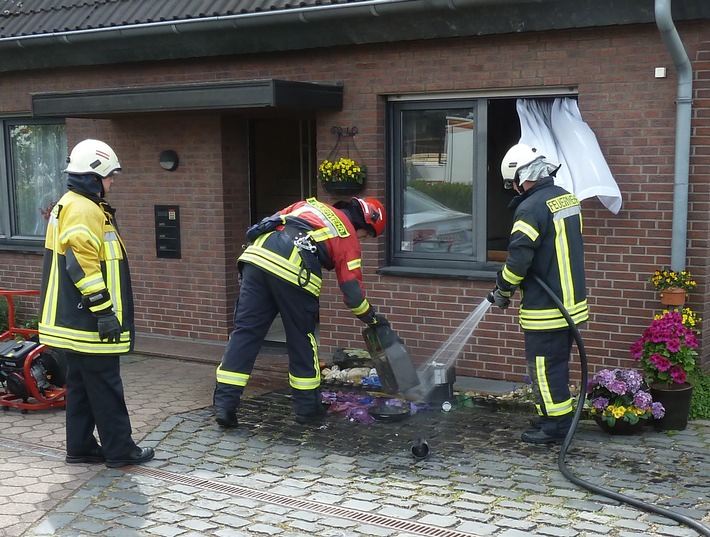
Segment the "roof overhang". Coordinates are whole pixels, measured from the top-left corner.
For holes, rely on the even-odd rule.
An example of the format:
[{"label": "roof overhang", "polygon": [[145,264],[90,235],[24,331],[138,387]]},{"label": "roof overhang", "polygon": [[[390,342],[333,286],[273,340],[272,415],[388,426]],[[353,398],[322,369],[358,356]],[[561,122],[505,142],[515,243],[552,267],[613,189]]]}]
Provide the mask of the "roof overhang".
[{"label": "roof overhang", "polygon": [[325,84],[266,79],[255,80],[173,85],[147,86],[107,89],[83,90],[32,94],[32,113],[34,117],[74,117],[101,118],[124,114],[181,111],[222,110],[273,108],[324,110],[341,110],[343,102],[343,86],[338,84]]}]

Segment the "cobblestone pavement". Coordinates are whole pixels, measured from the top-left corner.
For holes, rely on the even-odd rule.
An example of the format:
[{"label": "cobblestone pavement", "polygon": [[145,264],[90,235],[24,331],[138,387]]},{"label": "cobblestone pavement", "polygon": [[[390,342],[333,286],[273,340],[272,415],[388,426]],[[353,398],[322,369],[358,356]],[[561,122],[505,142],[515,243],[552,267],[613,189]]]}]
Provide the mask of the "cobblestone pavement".
[{"label": "cobblestone pavement", "polygon": [[[125,361],[123,376],[136,439],[156,448],[156,458],[146,465],[107,470],[103,465],[65,465],[63,411],[0,412],[0,473],[4,502],[0,515],[0,535],[11,537],[79,536],[132,537],[237,537],[246,536],[399,537],[420,535],[437,537],[608,536],[625,537],[635,535],[693,536],[699,533],[668,518],[635,508],[577,486],[565,479],[558,466],[559,446],[528,446],[517,439],[530,416],[488,408],[457,405],[449,412],[428,408],[399,421],[380,421],[366,425],[337,414],[329,416],[322,427],[296,425],[281,374],[255,375],[239,413],[240,428],[226,431],[215,426],[210,405],[215,366],[136,356]],[[655,432],[650,426],[637,436],[609,436],[590,421],[581,421],[565,460],[570,471],[586,481],[710,524],[710,422],[691,422],[687,430],[673,434]],[[426,438],[430,451],[424,460],[415,459],[410,452],[411,441]]]}]

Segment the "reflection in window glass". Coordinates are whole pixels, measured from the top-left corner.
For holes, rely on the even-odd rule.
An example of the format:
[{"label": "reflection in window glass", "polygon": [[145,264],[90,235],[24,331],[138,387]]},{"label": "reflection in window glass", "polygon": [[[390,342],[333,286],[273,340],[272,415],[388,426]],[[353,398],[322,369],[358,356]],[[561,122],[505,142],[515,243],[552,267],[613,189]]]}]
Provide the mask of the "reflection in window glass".
[{"label": "reflection in window glass", "polygon": [[65,178],[63,170],[66,166],[66,139],[65,126],[61,124],[7,124],[7,135],[9,143],[9,173],[11,180],[12,201],[14,205],[14,235],[25,236],[44,236],[49,213],[62,194],[65,188]]},{"label": "reflection in window glass", "polygon": [[471,256],[473,252],[473,200],[475,129],[473,108],[454,108],[450,109],[437,109],[401,110],[401,163],[404,181],[401,251],[426,253],[446,256],[452,254]]}]

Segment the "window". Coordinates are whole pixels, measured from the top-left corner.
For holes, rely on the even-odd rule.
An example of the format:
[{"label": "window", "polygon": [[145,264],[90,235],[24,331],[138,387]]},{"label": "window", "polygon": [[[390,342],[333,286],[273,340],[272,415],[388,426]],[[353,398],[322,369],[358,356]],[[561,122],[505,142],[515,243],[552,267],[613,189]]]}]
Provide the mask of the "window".
[{"label": "window", "polygon": [[513,213],[507,208],[515,192],[504,189],[500,169],[501,160],[510,147],[521,142],[537,147],[551,160],[563,166],[554,181],[582,200],[596,196],[603,205],[616,215],[621,207],[621,195],[593,132],[582,118],[573,89],[569,88],[554,95],[542,92],[522,98],[507,95],[427,98],[412,96],[393,98],[388,105],[388,141],[389,145],[391,240],[388,245],[388,266],[383,272],[436,275],[487,277],[505,261]]},{"label": "window", "polygon": [[66,166],[67,148],[65,126],[63,122],[30,120],[17,118],[0,121],[2,128],[1,133],[4,151],[0,155],[0,186],[0,248],[33,247],[40,247],[44,238],[49,212],[65,190],[65,177],[63,170]]},{"label": "window", "polygon": [[391,238],[388,250],[388,268],[416,269],[422,273],[465,274],[480,270],[492,271],[504,257],[513,216],[507,209],[512,194],[503,188],[499,165],[508,148],[518,141],[520,130],[514,99],[471,99],[391,101],[388,110],[388,133],[391,176],[390,190]]}]

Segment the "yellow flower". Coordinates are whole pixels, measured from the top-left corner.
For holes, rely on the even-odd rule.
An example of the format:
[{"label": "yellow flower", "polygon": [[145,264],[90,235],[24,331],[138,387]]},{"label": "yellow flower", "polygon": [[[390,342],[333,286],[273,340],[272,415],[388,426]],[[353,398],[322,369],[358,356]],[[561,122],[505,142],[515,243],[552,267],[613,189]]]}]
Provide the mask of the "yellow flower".
[{"label": "yellow flower", "polygon": [[[686,327],[692,330],[699,335],[700,331],[697,326],[702,320],[692,309],[688,307],[684,307],[681,311],[682,320],[682,324]],[[671,311],[665,308],[662,313],[654,315],[654,319],[660,319]]]},{"label": "yellow flower", "polygon": [[678,272],[667,270],[656,270],[649,280],[658,291],[670,288],[681,288],[690,291],[697,285],[697,282],[691,277],[690,272],[685,270]]},{"label": "yellow flower", "polygon": [[626,412],[626,408],[623,406],[616,406],[610,405],[607,409],[611,411],[615,418],[619,419],[623,417]]},{"label": "yellow flower", "polygon": [[342,157],[333,163],[327,159],[322,162],[318,167],[318,178],[323,182],[355,181],[362,184],[366,175],[366,168],[355,163],[355,161],[347,157]]}]

